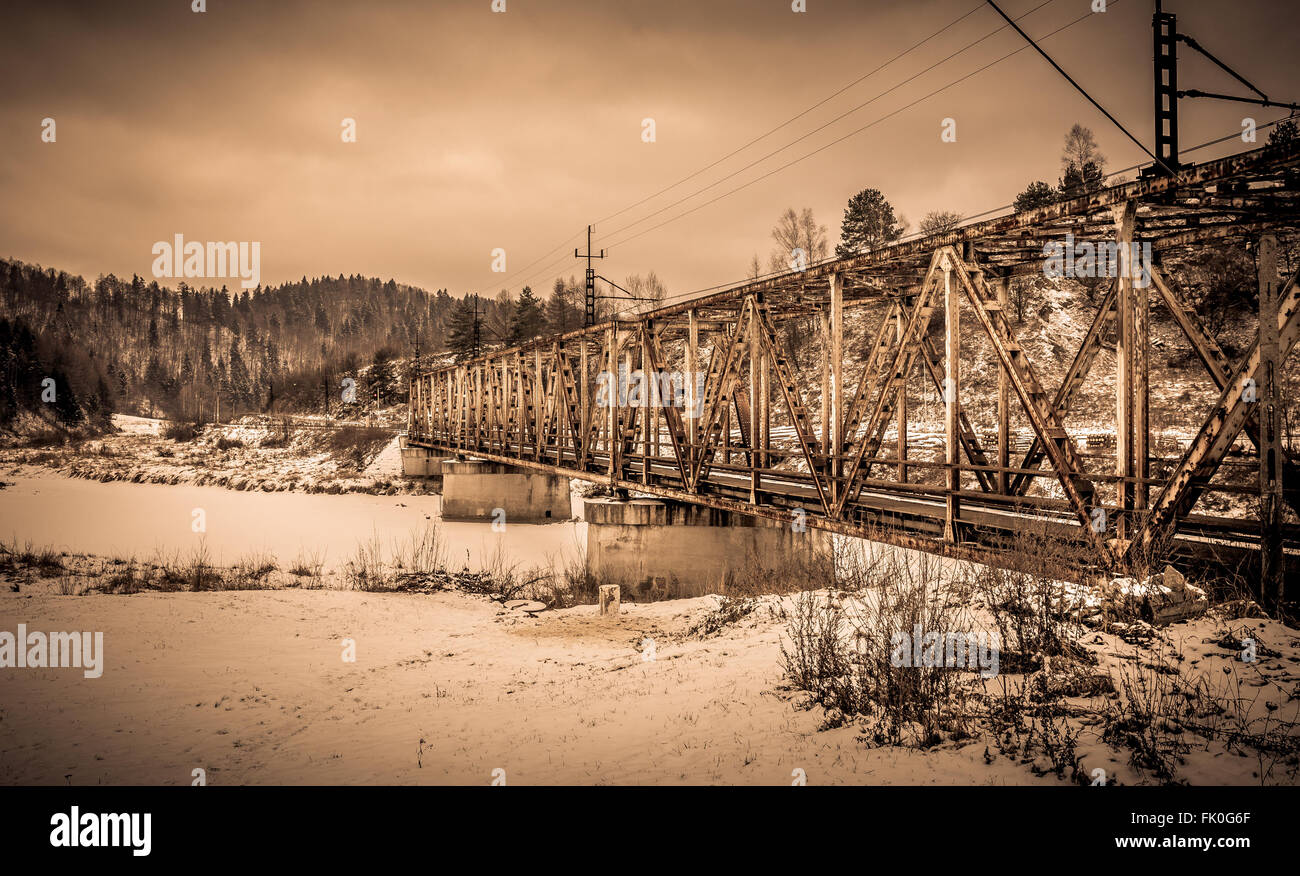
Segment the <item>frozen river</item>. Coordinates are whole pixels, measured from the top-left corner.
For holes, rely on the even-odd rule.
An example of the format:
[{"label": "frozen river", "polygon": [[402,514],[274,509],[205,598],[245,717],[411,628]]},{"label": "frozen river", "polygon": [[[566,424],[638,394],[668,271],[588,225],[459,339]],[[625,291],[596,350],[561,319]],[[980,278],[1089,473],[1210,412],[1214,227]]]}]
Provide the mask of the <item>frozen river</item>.
[{"label": "frozen river", "polygon": [[[244,492],[209,486],[163,485],[71,479],[53,475],[6,476],[13,484],[0,491],[0,540],[101,556],[143,559],[180,552],[184,557],[204,539],[212,563],[228,565],[253,552],[270,551],[283,567],[302,554],[317,554],[330,568],[353,556],[359,543],[371,541],[377,534],[386,551],[439,519],[441,497],[430,495],[375,496],[371,495]],[[538,525],[510,524],[499,534],[486,522],[439,522],[449,566],[477,566],[502,548],[510,562],[527,566],[560,563],[579,555],[585,540],[585,524],[575,521]],[[195,509],[202,509],[207,529],[201,536],[192,530]]]}]

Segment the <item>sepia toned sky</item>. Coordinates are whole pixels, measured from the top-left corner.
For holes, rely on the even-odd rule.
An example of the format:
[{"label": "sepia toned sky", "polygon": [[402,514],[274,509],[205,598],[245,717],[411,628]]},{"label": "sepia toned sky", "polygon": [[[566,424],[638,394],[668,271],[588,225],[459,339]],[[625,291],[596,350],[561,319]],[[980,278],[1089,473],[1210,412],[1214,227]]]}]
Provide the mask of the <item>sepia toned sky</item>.
[{"label": "sepia toned sky", "polygon": [[[259,241],[264,284],[323,274],[362,273],[461,294],[531,286],[547,292],[557,274],[582,276],[572,252],[588,222],[597,222],[595,246],[612,250],[598,271],[615,280],[654,269],[673,295],[741,279],[756,252],[766,264],[772,224],[786,207],[810,207],[835,242],[845,201],[863,187],[878,187],[913,224],[931,209],[971,214],[1006,204],[1032,179],[1058,180],[1063,133],[1076,120],[1094,129],[1111,171],[1139,163],[1144,155],[1029,48],[911,107],[911,103],[1025,44],[1009,27],[887,94],[880,94],[1003,25],[995,11],[972,0],[807,0],[807,12],[795,14],[788,0],[508,0],[506,13],[492,13],[490,0],[208,0],[206,13],[193,13],[190,0],[10,1],[0,11],[0,255],[84,274],[151,275],[152,243],[183,234],[187,240]],[[1151,0],[1110,0],[1108,7],[1041,44],[1148,146],[1151,139]],[[1300,101],[1300,65],[1294,64],[1295,3],[1276,0],[1169,0],[1180,27],[1276,99]],[[1183,101],[1183,147],[1240,130],[1242,116],[1273,120],[1281,111],[1207,101]],[[969,11],[961,22],[778,131],[680,185],[625,212],[617,212],[694,173],[818,102]],[[1244,94],[1244,88],[1185,47],[1181,49],[1180,87]],[[1035,38],[1088,13],[1092,0],[1052,0],[1020,23]],[[1238,140],[1187,157],[1199,160],[1251,147]],[[1044,0],[1004,0],[1007,13],[1020,16]],[[868,100],[868,104],[787,149],[779,148]],[[941,121],[956,119],[957,142],[940,142]],[[356,119],[357,143],[341,142],[341,121]],[[506,249],[506,273],[492,273],[492,250]],[[57,142],[40,140],[45,117],[57,121]],[[655,143],[642,142],[642,119],[655,121]],[[769,172],[822,146],[827,148],[784,170]],[[862,132],[826,145],[891,113]]]}]

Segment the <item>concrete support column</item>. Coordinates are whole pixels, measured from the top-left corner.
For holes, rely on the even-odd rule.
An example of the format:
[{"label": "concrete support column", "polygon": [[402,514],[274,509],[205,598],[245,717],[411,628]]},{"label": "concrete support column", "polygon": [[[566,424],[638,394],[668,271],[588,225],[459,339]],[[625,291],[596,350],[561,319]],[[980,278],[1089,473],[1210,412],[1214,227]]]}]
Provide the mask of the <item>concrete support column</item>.
[{"label": "concrete support column", "polygon": [[541,523],[567,520],[572,517],[569,479],[541,472],[489,461],[472,459],[463,461],[445,460],[441,464],[443,481],[441,517],[447,520],[492,520],[499,509],[504,510],[506,523]]},{"label": "concrete support column", "polygon": [[829,576],[830,534],[795,521],[780,521],[668,500],[588,498],[584,503],[584,517],[587,523],[587,569],[599,581],[623,584],[625,592],[635,595],[688,595],[720,592],[729,577],[759,571],[789,579],[792,590],[801,586],[799,576]]},{"label": "concrete support column", "polygon": [[406,443],[407,439],[403,437],[399,441],[402,465],[402,475],[409,478],[418,477],[441,482],[443,464],[448,461],[444,453],[424,447],[410,445]]}]

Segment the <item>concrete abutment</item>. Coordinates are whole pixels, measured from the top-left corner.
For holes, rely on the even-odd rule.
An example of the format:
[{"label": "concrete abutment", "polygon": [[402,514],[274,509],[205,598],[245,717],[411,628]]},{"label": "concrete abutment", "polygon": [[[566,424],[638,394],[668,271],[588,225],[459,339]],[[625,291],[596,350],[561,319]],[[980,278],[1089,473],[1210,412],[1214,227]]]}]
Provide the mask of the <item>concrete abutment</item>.
[{"label": "concrete abutment", "polygon": [[662,595],[688,595],[720,592],[727,581],[746,575],[788,575],[792,589],[801,586],[798,577],[828,574],[832,540],[830,532],[797,525],[797,520],[781,521],[665,499],[627,499],[589,498],[584,501],[584,517],[587,523],[587,569],[596,579],[623,582],[639,594],[658,589]]},{"label": "concrete abutment", "polygon": [[442,479],[442,464],[448,460],[447,453],[424,447],[409,445],[404,437],[399,441],[403,477],[412,478],[423,478],[431,481],[433,486],[440,486]]},{"label": "concrete abutment", "polygon": [[569,520],[572,516],[572,504],[569,478],[485,460],[471,459],[463,460],[445,459],[440,462],[442,481],[442,518],[449,520],[481,520],[496,521],[504,511],[503,523],[542,523]]}]

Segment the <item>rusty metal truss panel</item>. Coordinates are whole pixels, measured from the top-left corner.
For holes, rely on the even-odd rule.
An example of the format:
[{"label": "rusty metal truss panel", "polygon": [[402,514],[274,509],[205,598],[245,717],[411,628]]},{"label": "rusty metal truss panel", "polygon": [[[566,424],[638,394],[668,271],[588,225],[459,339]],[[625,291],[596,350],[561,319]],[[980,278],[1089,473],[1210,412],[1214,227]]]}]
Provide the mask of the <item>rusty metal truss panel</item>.
[{"label": "rusty metal truss panel", "polygon": [[[1278,339],[1233,363],[1175,288],[1163,266],[1184,261],[1204,245],[1249,245],[1262,235],[1300,237],[1300,147],[1260,149],[1094,192],[1079,198],[830,261],[604,323],[433,369],[411,379],[408,442],[454,454],[474,455],[693,503],[779,519],[800,508],[812,526],[955,556],[994,556],[1021,531],[1042,526],[1089,550],[1099,564],[1118,567],[1136,551],[1171,537],[1188,556],[1199,556],[1205,542],[1238,559],[1281,537],[1291,568],[1300,549],[1300,525],[1261,527],[1256,520],[1193,513],[1198,495],[1225,486],[1214,480],[1239,433],[1261,448],[1261,415],[1243,389],[1280,366],[1300,335],[1295,276],[1277,297]],[[1148,392],[1147,300],[1167,308],[1198,358],[1218,399],[1182,458],[1151,463],[1145,407],[1130,416],[1124,459],[1105,473],[1066,430],[1065,420],[1113,333],[1126,325],[1125,379],[1117,372],[1117,416]],[[1043,270],[1044,247],[1067,236],[1108,241],[1129,240],[1154,250],[1150,289],[1110,284],[1059,385],[1049,394],[1005,313],[1009,278]],[[991,356],[999,389],[991,429],[986,406],[956,404],[943,430],[943,462],[907,452],[920,430],[916,393],[972,394],[963,359],[969,346]],[[976,340],[934,344],[935,313],[955,304]],[[1293,508],[1300,504],[1300,466],[1283,453],[1280,494]],[[1108,531],[1094,526],[1098,510],[1116,513],[1124,528]],[[620,380],[641,379],[633,404],[620,399]],[[1120,498],[1119,506],[1103,506],[1103,485]],[[898,435],[881,455],[891,425]],[[1012,429],[1011,407],[1023,413]]]}]

